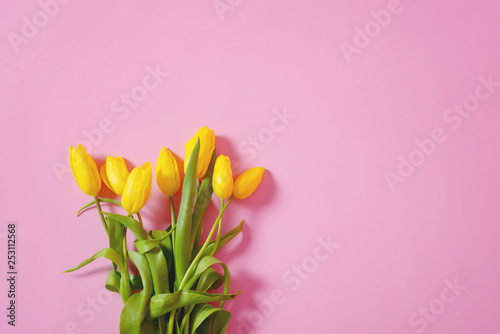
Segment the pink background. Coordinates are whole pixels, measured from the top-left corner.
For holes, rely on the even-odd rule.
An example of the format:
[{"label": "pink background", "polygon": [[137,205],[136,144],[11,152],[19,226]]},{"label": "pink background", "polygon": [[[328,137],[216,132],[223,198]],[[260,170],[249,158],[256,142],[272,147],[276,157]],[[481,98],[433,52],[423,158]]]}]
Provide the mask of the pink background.
[{"label": "pink background", "polygon": [[[229,156],[243,168],[263,165],[267,170],[261,188],[248,200],[234,202],[225,221],[226,231],[245,218],[245,231],[221,256],[233,271],[232,291],[244,290],[229,306],[234,315],[228,333],[384,333],[388,334],[439,333],[500,333],[499,207],[500,183],[499,136],[500,86],[482,84],[479,77],[500,82],[500,2],[494,0],[474,1],[387,1],[307,1],[221,0],[217,11],[212,1],[69,1],[65,4],[45,6],[52,16],[43,13],[39,1],[1,1],[0,22],[1,77],[0,81],[1,213],[1,331],[11,333],[116,333],[122,304],[117,294],[110,298],[102,289],[110,264],[102,259],[76,274],[60,274],[107,245],[96,211],[88,211],[78,219],[74,213],[90,199],[80,191],[65,166],[57,174],[54,168],[67,165],[68,146],[93,138],[87,146],[100,165],[107,155],[123,155],[133,167],[150,160],[154,166],[161,147],[166,146],[182,158],[184,143],[204,124],[216,131],[218,152]],[[18,223],[18,327],[7,326],[6,245],[7,223]],[[165,199],[156,187],[143,213],[149,227],[161,228],[169,215]],[[141,88],[150,68],[169,75],[145,81],[150,90]],[[318,237],[338,244],[331,254],[322,249]],[[449,109],[464,103],[473,111],[465,117]],[[389,171],[394,179],[400,165],[400,175],[391,188],[385,177]],[[133,93],[137,101],[129,108],[121,99]],[[345,43],[358,48],[355,53],[344,55]],[[286,121],[275,118],[286,110]],[[427,146],[420,150],[415,140]]]}]

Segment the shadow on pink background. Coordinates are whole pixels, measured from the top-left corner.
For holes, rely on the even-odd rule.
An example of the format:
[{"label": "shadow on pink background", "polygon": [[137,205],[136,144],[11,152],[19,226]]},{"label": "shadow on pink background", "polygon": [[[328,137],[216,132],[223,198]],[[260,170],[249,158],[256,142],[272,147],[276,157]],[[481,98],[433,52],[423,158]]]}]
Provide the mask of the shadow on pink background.
[{"label": "shadow on pink background", "polygon": [[[83,142],[99,162],[109,155],[122,155],[132,167],[150,160],[154,166],[163,145],[182,158],[186,141],[202,126],[210,126],[217,134],[218,151],[239,162],[239,171],[258,165],[267,169],[262,186],[249,200],[234,202],[223,225],[226,231],[245,219],[244,232],[220,255],[232,271],[232,291],[244,290],[228,307],[234,314],[227,333],[455,334],[500,333],[499,243],[500,147],[499,137],[500,85],[500,4],[496,1],[272,1],[180,1],[118,2],[35,0],[1,4],[0,148],[2,156],[0,249],[5,253],[8,222],[18,223],[17,327],[7,326],[7,279],[1,278],[2,333],[117,333],[122,300],[103,289],[109,263],[101,259],[77,273],[61,274],[108,244],[96,212],[90,209],[77,219],[76,211],[90,200],[77,187],[67,164],[68,147]],[[166,199],[155,186],[143,213],[148,227],[160,228],[170,220]],[[7,271],[6,254],[1,266],[3,278]]]}]

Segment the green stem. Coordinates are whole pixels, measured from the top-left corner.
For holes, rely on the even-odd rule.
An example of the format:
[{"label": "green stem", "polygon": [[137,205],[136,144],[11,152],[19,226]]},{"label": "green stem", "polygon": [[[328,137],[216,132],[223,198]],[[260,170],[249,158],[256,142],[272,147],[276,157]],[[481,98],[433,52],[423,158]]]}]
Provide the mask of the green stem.
[{"label": "green stem", "polygon": [[186,326],[189,327],[188,321],[189,319],[189,313],[191,312],[187,312],[184,316],[180,327],[181,333],[187,333],[189,332],[189,328],[186,328]]},{"label": "green stem", "polygon": [[137,212],[138,220],[141,226],[142,228],[143,226],[142,215],[141,217],[140,212]]},{"label": "green stem", "polygon": [[[165,316],[164,318],[163,316],[158,319],[159,333],[159,334],[163,334],[166,327]],[[143,221],[140,212],[137,212],[137,215],[140,226],[143,228]],[[156,292],[159,291],[157,280],[156,282],[154,279],[153,283],[154,289]]]},{"label": "green stem", "polygon": [[172,334],[174,333],[174,329],[175,315],[176,311],[175,309],[170,312],[170,316],[168,332],[166,333],[170,334]]},{"label": "green stem", "polygon": [[189,277],[208,246],[217,226],[218,226],[219,221],[222,217],[223,214],[227,208],[234,198],[234,196],[228,200],[228,201],[221,209],[219,214],[215,221],[209,234],[205,242],[193,261],[191,263],[186,273],[183,278],[178,290],[182,290],[182,289],[189,280]]},{"label": "green stem", "polygon": [[95,203],[100,217],[104,228],[106,232],[107,235],[108,233],[108,227],[105,219],[103,215],[102,210],[100,205],[99,200],[97,196],[94,196]]},{"label": "green stem", "polygon": [[164,316],[160,316],[162,317],[158,318],[159,334],[164,334],[166,329],[166,317]]},{"label": "green stem", "polygon": [[125,226],[124,228],[124,232],[122,242],[123,269],[122,278],[123,280],[124,278],[126,283],[125,287],[125,291],[122,292],[122,299],[125,304],[126,302],[131,295],[130,282],[128,263],[127,246],[126,236],[127,232],[127,228]]},{"label": "green stem", "polygon": [[[105,219],[103,215],[102,209],[99,202],[104,201],[104,199],[98,199],[98,197],[96,195],[94,198],[94,201],[96,205],[97,210],[99,214],[104,227],[107,235],[110,240],[110,248],[111,246],[111,239],[109,238],[108,227]],[[116,275],[117,267],[117,266],[114,262],[113,265],[113,269]],[[90,206],[92,203],[91,201],[86,207]],[[78,215],[80,212],[79,210],[79,212]]]},{"label": "green stem", "polygon": [[[213,250],[211,256],[214,256],[217,251],[217,249],[219,245],[221,234],[222,220],[222,216],[221,219],[219,221],[217,234]],[[224,200],[221,200],[221,205],[220,210],[222,210],[224,206]]]},{"label": "green stem", "polygon": [[171,213],[171,230],[173,231],[172,234],[172,246],[174,247],[173,242],[174,244],[175,237],[175,233],[174,229],[176,225],[176,217],[174,203],[173,196],[169,196],[170,209]]},{"label": "green stem", "polygon": [[175,227],[176,221],[176,217],[174,203],[173,196],[169,196],[170,207],[171,213],[171,219],[172,227]]},{"label": "green stem", "polygon": [[[219,222],[218,232],[214,246],[211,256],[214,256],[217,251],[219,245],[221,233],[222,221],[222,217]],[[229,286],[225,286],[224,291],[225,289],[224,293],[228,293],[229,289]],[[220,308],[222,309],[224,305],[225,301],[221,301],[219,307]],[[223,205],[223,201],[221,201],[221,209]]]},{"label": "green stem", "polygon": [[[193,310],[194,310],[195,304],[191,305],[190,305],[185,312],[184,318],[188,318],[189,318]],[[201,283],[205,274],[205,272],[204,271],[201,275],[196,287],[196,290],[199,290],[201,286]],[[185,332],[184,328],[186,325],[186,324],[183,318],[183,321],[180,328],[182,333],[184,333]],[[189,333],[189,331],[186,332]]]}]

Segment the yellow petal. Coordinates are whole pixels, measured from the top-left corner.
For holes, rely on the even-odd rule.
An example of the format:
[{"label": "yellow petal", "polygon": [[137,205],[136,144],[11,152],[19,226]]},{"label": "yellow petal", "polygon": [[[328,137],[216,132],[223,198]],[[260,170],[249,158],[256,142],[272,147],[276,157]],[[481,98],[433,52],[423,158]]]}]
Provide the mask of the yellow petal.
[{"label": "yellow petal", "polygon": [[193,150],[195,145],[198,138],[200,139],[200,146],[198,158],[197,174],[197,178],[200,179],[204,176],[207,170],[210,163],[215,146],[215,136],[214,131],[205,126],[197,131],[197,132],[185,145],[184,173],[186,172],[189,159]]},{"label": "yellow petal", "polygon": [[101,179],[95,162],[92,158],[86,151],[84,147],[80,144],[75,149],[72,145],[70,148],[70,153],[69,157],[71,169],[78,185],[84,193],[90,196],[97,196],[101,187]]},{"label": "yellow petal", "polygon": [[114,192],[114,191],[110,183],[109,182],[106,171],[106,163],[105,163],[101,166],[100,170],[100,174],[101,178],[107,187]]},{"label": "yellow petal", "polygon": [[163,148],[160,153],[157,163],[156,168],[156,178],[159,189],[167,196],[172,196],[179,190],[180,186],[180,176],[176,160],[172,153],[167,149]]},{"label": "yellow petal", "polygon": [[254,167],[242,173],[236,180],[234,184],[234,196],[237,198],[242,199],[246,198],[252,194],[260,184],[265,169],[261,167]]},{"label": "yellow petal", "polygon": [[129,175],[129,172],[125,162],[122,157],[115,158],[111,156],[108,156],[106,162],[106,172],[109,183],[111,185],[110,189],[114,191],[118,195],[122,195],[124,186]]},{"label": "yellow petal", "polygon": [[130,215],[140,211],[149,199],[151,191],[152,179],[152,169],[151,164],[148,162],[139,167],[134,168],[130,173],[125,184],[122,195],[122,206]]},{"label": "yellow petal", "polygon": [[231,168],[231,163],[229,157],[222,155],[217,158],[215,163],[212,181],[213,190],[218,197],[222,199],[225,199],[231,196],[233,191],[233,176]]}]

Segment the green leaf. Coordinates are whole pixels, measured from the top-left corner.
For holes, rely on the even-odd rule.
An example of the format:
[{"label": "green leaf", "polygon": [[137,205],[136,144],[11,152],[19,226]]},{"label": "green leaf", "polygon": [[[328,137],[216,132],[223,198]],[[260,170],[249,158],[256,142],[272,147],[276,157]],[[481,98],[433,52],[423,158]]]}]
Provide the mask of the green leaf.
[{"label": "green leaf", "polygon": [[149,264],[151,272],[155,294],[162,293],[170,292],[169,281],[169,272],[166,260],[161,248],[160,247],[156,247],[145,254]]},{"label": "green leaf", "polygon": [[110,260],[114,263],[121,269],[123,264],[120,255],[114,250],[110,248],[104,248],[92,256],[88,259],[84,261],[77,266],[71,269],[64,271],[64,273],[69,272],[75,271],[88,264],[100,257],[106,258]]},{"label": "green leaf", "polygon": [[[121,274],[120,272],[116,272],[112,269],[111,269],[108,274],[108,275],[105,286],[107,290],[119,293],[120,291],[120,286]],[[142,280],[140,276],[141,275],[134,275],[130,274],[129,273],[131,290],[136,291],[143,288],[142,284]]]},{"label": "green leaf", "polygon": [[[172,238],[173,234],[168,234],[168,237],[165,238],[161,241],[160,246],[162,249],[167,262],[168,267],[171,268],[172,266],[173,251],[172,244]],[[171,232],[169,230],[165,231],[161,230],[154,230],[150,231],[151,236],[156,239],[162,238],[167,232]]]},{"label": "green leaf", "polygon": [[[224,271],[224,292],[226,295],[229,291],[230,277],[230,272],[227,266],[222,262],[214,257],[208,256],[204,258],[203,258],[198,265],[195,272],[195,276],[205,272],[209,269],[208,268],[215,264],[220,264],[222,267]],[[220,308],[222,308],[224,304],[224,301],[221,301]]]},{"label": "green leaf", "polygon": [[144,321],[141,327],[141,334],[157,334],[157,330],[156,321]]},{"label": "green leaf", "polygon": [[216,270],[210,267],[205,271],[201,277],[197,290],[202,291],[206,291],[209,289],[218,289],[224,282],[224,276],[222,275]]},{"label": "green leaf", "polygon": [[136,237],[136,238],[140,240],[144,240],[150,238],[149,236],[140,223],[138,222],[133,218],[126,216],[118,214],[103,212],[107,217],[108,219],[108,223],[111,221],[120,223],[121,224],[125,226],[132,231],[132,232]]},{"label": "green leaf", "polygon": [[211,294],[203,292],[187,290],[179,290],[173,293],[163,294],[158,294],[153,296],[149,305],[149,314],[148,318],[154,319],[168,313],[172,310],[195,304],[215,302],[235,299],[239,292],[232,294]]},{"label": "green leaf", "polygon": [[[158,246],[145,252],[145,255],[150,267],[155,293],[162,293],[169,292],[168,269],[166,261],[161,248]],[[129,228],[139,241],[148,240],[152,239],[150,235],[145,231],[141,224],[131,217],[117,214],[102,212],[107,215],[108,221],[115,221],[120,223]]]},{"label": "green leaf", "polygon": [[192,214],[194,199],[197,177],[197,170],[200,141],[198,138],[191,155],[186,172],[183,185],[182,196],[178,217],[176,225],[176,230],[174,240],[174,258],[176,277],[176,282],[181,282],[186,272],[189,265],[192,249],[190,248],[191,242],[191,236]]},{"label": "green leaf", "polygon": [[[162,240],[160,244],[160,248],[161,248],[166,261],[168,270],[169,270],[168,277],[168,281],[170,284],[168,291],[173,291],[174,287],[173,284],[175,280],[175,274],[173,260],[173,248],[172,244],[173,232],[166,237],[166,238]],[[153,230],[149,232],[153,238],[161,238],[165,233],[170,232],[171,225],[166,231],[161,230],[159,231]]]},{"label": "green leaf", "polygon": [[106,278],[105,288],[110,291],[118,293],[120,292],[120,274],[113,269],[111,269],[108,273],[107,280]]},{"label": "green leaf", "polygon": [[123,225],[119,223],[114,219],[107,219],[108,221],[108,233],[110,248],[114,249],[117,253],[121,254],[122,241],[124,236],[124,232],[125,230]]},{"label": "green leaf", "polygon": [[[100,201],[98,202],[107,202],[115,204],[121,206],[121,202],[110,199],[102,198],[98,200]],[[83,210],[95,204],[95,200],[93,200],[87,204],[80,209],[77,214],[77,216],[79,216]]]},{"label": "green leaf", "polygon": [[212,315],[213,320],[212,325],[212,332],[210,333],[218,333],[225,334],[230,320],[231,318],[231,314],[225,310],[219,309],[220,311]]},{"label": "green leaf", "polygon": [[151,275],[147,260],[143,255],[133,251],[128,251],[128,255],[139,271],[142,279],[143,289],[142,291],[131,296],[127,301],[120,315],[120,334],[141,334],[141,324],[145,317],[147,309],[146,306],[151,295],[152,295],[153,291],[151,280]]},{"label": "green leaf", "polygon": [[213,170],[217,156],[216,154],[216,150],[214,149],[210,164],[204,177],[196,197],[195,207],[194,207],[192,220],[191,243],[191,248],[196,248],[199,244],[202,232],[203,219],[211,200],[213,192],[212,183]]},{"label": "green leaf", "polygon": [[224,265],[221,261],[214,257],[210,256],[205,256],[207,257],[202,258],[196,268],[195,273],[194,275],[197,276],[201,275],[206,269],[215,264],[220,264]]},{"label": "green leaf", "polygon": [[[186,285],[186,288],[190,288],[193,286],[203,273],[207,272],[207,271],[212,265],[219,264],[221,265],[224,271],[224,281],[225,285],[224,289],[224,293],[227,294],[229,290],[230,276],[230,272],[227,266],[222,262],[216,258],[211,256],[205,256],[199,263],[196,268],[195,272]],[[221,304],[221,308],[222,306],[224,304]]]},{"label": "green leaf", "polygon": [[218,308],[208,304],[202,305],[197,305],[194,310],[191,317],[191,334],[192,334],[199,328],[201,329],[201,333],[225,333],[230,319],[231,315],[228,311]]},{"label": "green leaf", "polygon": [[[217,249],[214,254],[215,254],[224,246],[229,242],[241,232],[243,228],[243,224],[244,220],[242,220],[238,226],[230,231],[223,235],[220,240]],[[204,257],[205,256],[212,254],[212,252],[215,246],[215,241],[211,241],[206,249],[204,253]],[[199,248],[196,252],[196,254],[199,250]]]},{"label": "green leaf", "polygon": [[132,291],[136,291],[140,289],[143,289],[142,279],[140,275],[137,275],[129,274],[130,279],[130,283]]},{"label": "green leaf", "polygon": [[144,254],[157,247],[170,235],[173,230],[171,230],[168,232],[161,230],[159,231],[155,231],[155,237],[154,235],[152,239],[143,240],[139,240],[135,241],[135,245],[137,249],[140,254]]}]

